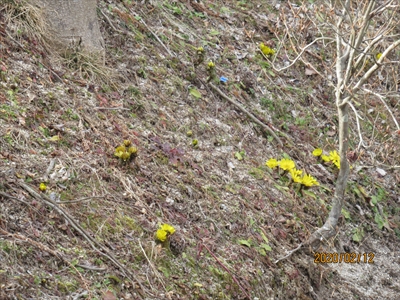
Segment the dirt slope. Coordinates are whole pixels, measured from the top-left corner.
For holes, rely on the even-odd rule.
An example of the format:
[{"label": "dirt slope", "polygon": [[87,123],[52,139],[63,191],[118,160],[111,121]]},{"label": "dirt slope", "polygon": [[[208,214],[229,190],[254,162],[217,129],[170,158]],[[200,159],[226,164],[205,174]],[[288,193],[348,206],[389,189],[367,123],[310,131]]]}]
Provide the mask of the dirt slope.
[{"label": "dirt slope", "polygon": [[[326,219],[338,170],[331,164],[323,164],[310,153],[319,146],[327,152],[337,150],[337,121],[332,91],[317,74],[307,75],[306,67],[300,63],[280,74],[273,70],[272,63],[258,51],[261,42],[277,47],[276,37],[284,31],[279,22],[286,5],[279,1],[151,1],[109,1],[99,2],[99,18],[106,44],[106,66],[71,49],[61,57],[50,55],[35,27],[36,10],[13,0],[0,13],[0,299],[395,299],[400,293],[400,212],[399,136],[389,113],[374,99],[364,99],[357,108],[364,118],[361,124],[368,147],[350,156],[352,167],[343,217],[337,238],[326,243],[319,253],[354,253],[362,255],[360,263],[315,264],[316,255],[301,251],[278,263],[273,263],[306,239]],[[299,169],[317,179],[321,185],[300,191],[284,171],[268,168],[264,163],[271,158],[291,158]],[[207,82],[209,60],[215,63],[217,76],[228,78],[227,83],[218,85],[222,93],[239,103],[278,136],[282,145],[240,109],[222,97]],[[139,151],[134,159],[124,163],[114,155],[114,149],[128,139]],[[176,231],[164,244],[155,239],[156,230],[164,223],[173,225]],[[351,148],[356,149],[358,142],[356,123],[352,119]],[[399,121],[399,99],[395,98],[388,105]],[[324,61],[310,57],[319,69],[330,64],[328,52]],[[275,63],[286,60],[285,54],[276,53]],[[204,47],[204,62],[200,62],[198,47]],[[42,182],[47,190],[39,189]]]}]

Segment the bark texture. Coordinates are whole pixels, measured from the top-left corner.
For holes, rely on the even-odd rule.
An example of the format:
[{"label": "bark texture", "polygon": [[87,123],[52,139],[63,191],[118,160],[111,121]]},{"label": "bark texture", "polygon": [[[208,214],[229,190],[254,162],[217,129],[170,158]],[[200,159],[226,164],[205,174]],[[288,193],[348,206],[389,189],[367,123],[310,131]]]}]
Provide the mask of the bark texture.
[{"label": "bark texture", "polygon": [[104,52],[104,43],[98,23],[96,10],[97,0],[31,0],[43,8],[45,17],[54,33],[56,38],[55,44],[60,48],[81,46],[85,51],[92,52]]}]

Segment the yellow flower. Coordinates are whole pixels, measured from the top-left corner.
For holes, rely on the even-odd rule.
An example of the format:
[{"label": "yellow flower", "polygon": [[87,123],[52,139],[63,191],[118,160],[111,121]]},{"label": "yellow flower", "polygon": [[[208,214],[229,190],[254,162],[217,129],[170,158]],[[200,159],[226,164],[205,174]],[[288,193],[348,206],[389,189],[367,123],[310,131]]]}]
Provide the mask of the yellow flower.
[{"label": "yellow flower", "polygon": [[332,161],[333,164],[338,167],[339,170],[340,168],[340,157],[336,150],[332,151],[331,151],[329,156],[331,161]]},{"label": "yellow flower", "polygon": [[330,156],[325,155],[321,155],[322,160],[326,162],[332,161],[331,160]]},{"label": "yellow flower", "polygon": [[333,161],[334,165],[339,169],[340,169],[340,161]]},{"label": "yellow flower", "polygon": [[156,237],[159,241],[163,242],[166,241],[167,238],[175,232],[175,228],[172,226],[168,224],[162,224],[159,229],[158,229],[156,233]]},{"label": "yellow flower", "polygon": [[279,162],[279,164],[280,168],[286,171],[288,171],[294,168],[295,168],[295,164],[293,160],[289,159],[281,159]]},{"label": "yellow flower", "polygon": [[264,164],[267,166],[272,169],[276,168],[279,164],[276,159],[272,158],[271,158]]},{"label": "yellow flower", "polygon": [[269,47],[263,43],[260,43],[259,47],[261,51],[262,51],[265,56],[271,56],[275,54],[276,52],[275,50]]},{"label": "yellow flower", "polygon": [[317,157],[322,155],[322,151],[323,152],[321,148],[316,148],[312,153],[312,155]]},{"label": "yellow flower", "polygon": [[172,226],[168,224],[163,224],[160,229],[165,231],[170,234],[173,234],[175,232],[175,228]]},{"label": "yellow flower", "polygon": [[129,146],[128,153],[134,156],[136,156],[138,150],[137,147],[131,146],[130,148]]},{"label": "yellow flower", "polygon": [[313,177],[310,175],[305,174],[302,178],[301,180],[301,184],[307,187],[310,187],[314,185],[319,185],[318,181]]},{"label": "yellow flower", "polygon": [[124,152],[126,152],[126,147],[123,145],[119,145],[121,146],[116,147],[114,155],[120,158],[121,158]]},{"label": "yellow flower", "polygon": [[297,183],[301,183],[302,180],[300,176],[302,174],[302,170],[298,170],[294,168],[292,169],[290,169],[289,172],[293,181],[293,182]]},{"label": "yellow flower", "polygon": [[129,147],[131,145],[131,141],[129,140],[124,140],[123,144],[125,145],[123,146]]},{"label": "yellow flower", "polygon": [[46,191],[47,187],[45,183],[41,182],[43,183],[40,183],[39,187],[40,191],[44,191],[42,192]]},{"label": "yellow flower", "polygon": [[121,159],[125,161],[129,159],[130,157],[130,153],[126,151],[122,153],[120,157]]},{"label": "yellow flower", "polygon": [[207,66],[207,69],[211,69],[215,68],[215,64],[211,61],[210,61]]},{"label": "yellow flower", "polygon": [[376,59],[379,60],[381,58],[382,54],[383,53],[377,53],[376,55]]},{"label": "yellow flower", "polygon": [[164,242],[167,238],[167,232],[163,230],[159,229],[158,231],[157,229],[156,235],[157,239],[161,241],[162,242]]}]

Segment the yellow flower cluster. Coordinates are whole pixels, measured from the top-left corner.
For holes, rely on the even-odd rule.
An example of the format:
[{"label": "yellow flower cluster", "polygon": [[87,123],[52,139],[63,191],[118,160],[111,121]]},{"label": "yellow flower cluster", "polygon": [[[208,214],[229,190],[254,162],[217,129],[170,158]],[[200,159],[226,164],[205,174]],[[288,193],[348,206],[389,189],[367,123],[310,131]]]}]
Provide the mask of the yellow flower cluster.
[{"label": "yellow flower cluster", "polygon": [[260,43],[259,47],[262,52],[265,56],[271,56],[275,54],[276,52],[275,50],[269,47],[263,43]]},{"label": "yellow flower cluster", "polygon": [[320,156],[323,161],[326,162],[332,162],[339,170],[340,168],[340,157],[336,150],[332,151],[329,152],[329,155],[324,155],[322,149],[318,148],[317,148],[312,152],[313,155],[317,157]]},{"label": "yellow flower cluster", "polygon": [[284,158],[279,161],[273,158],[271,158],[264,164],[267,166],[272,169],[273,169],[279,166],[282,170],[286,171],[290,174],[291,178],[294,183],[299,183],[307,187],[310,187],[315,185],[319,185],[318,181],[313,177],[310,175],[304,174],[302,177],[303,171],[301,170],[297,170],[295,166],[295,162],[293,160]]},{"label": "yellow flower cluster", "polygon": [[125,161],[129,160],[137,156],[138,149],[135,147],[131,145],[131,141],[127,140],[124,140],[123,144],[122,144],[117,147],[116,147],[114,155],[119,158]]},{"label": "yellow flower cluster", "polygon": [[159,241],[164,242],[168,239],[167,238],[175,232],[175,228],[172,226],[168,224],[162,224],[159,229],[158,229],[156,233],[156,237]]},{"label": "yellow flower cluster", "polygon": [[46,184],[42,182],[43,183],[40,183],[39,187],[40,191],[44,192],[44,190],[45,192],[47,188]]}]

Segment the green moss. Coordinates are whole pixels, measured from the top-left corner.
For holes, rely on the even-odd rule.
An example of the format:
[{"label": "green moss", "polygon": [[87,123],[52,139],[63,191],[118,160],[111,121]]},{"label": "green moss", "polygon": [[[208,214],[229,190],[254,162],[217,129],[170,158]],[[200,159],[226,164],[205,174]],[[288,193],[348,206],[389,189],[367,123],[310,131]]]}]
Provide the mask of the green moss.
[{"label": "green moss", "polygon": [[65,294],[73,292],[77,290],[79,286],[76,281],[58,281],[57,284],[58,291],[59,291]]},{"label": "green moss", "polygon": [[264,174],[265,174],[263,170],[260,168],[251,168],[249,172],[249,174],[255,178],[256,179],[260,180],[264,178]]}]

